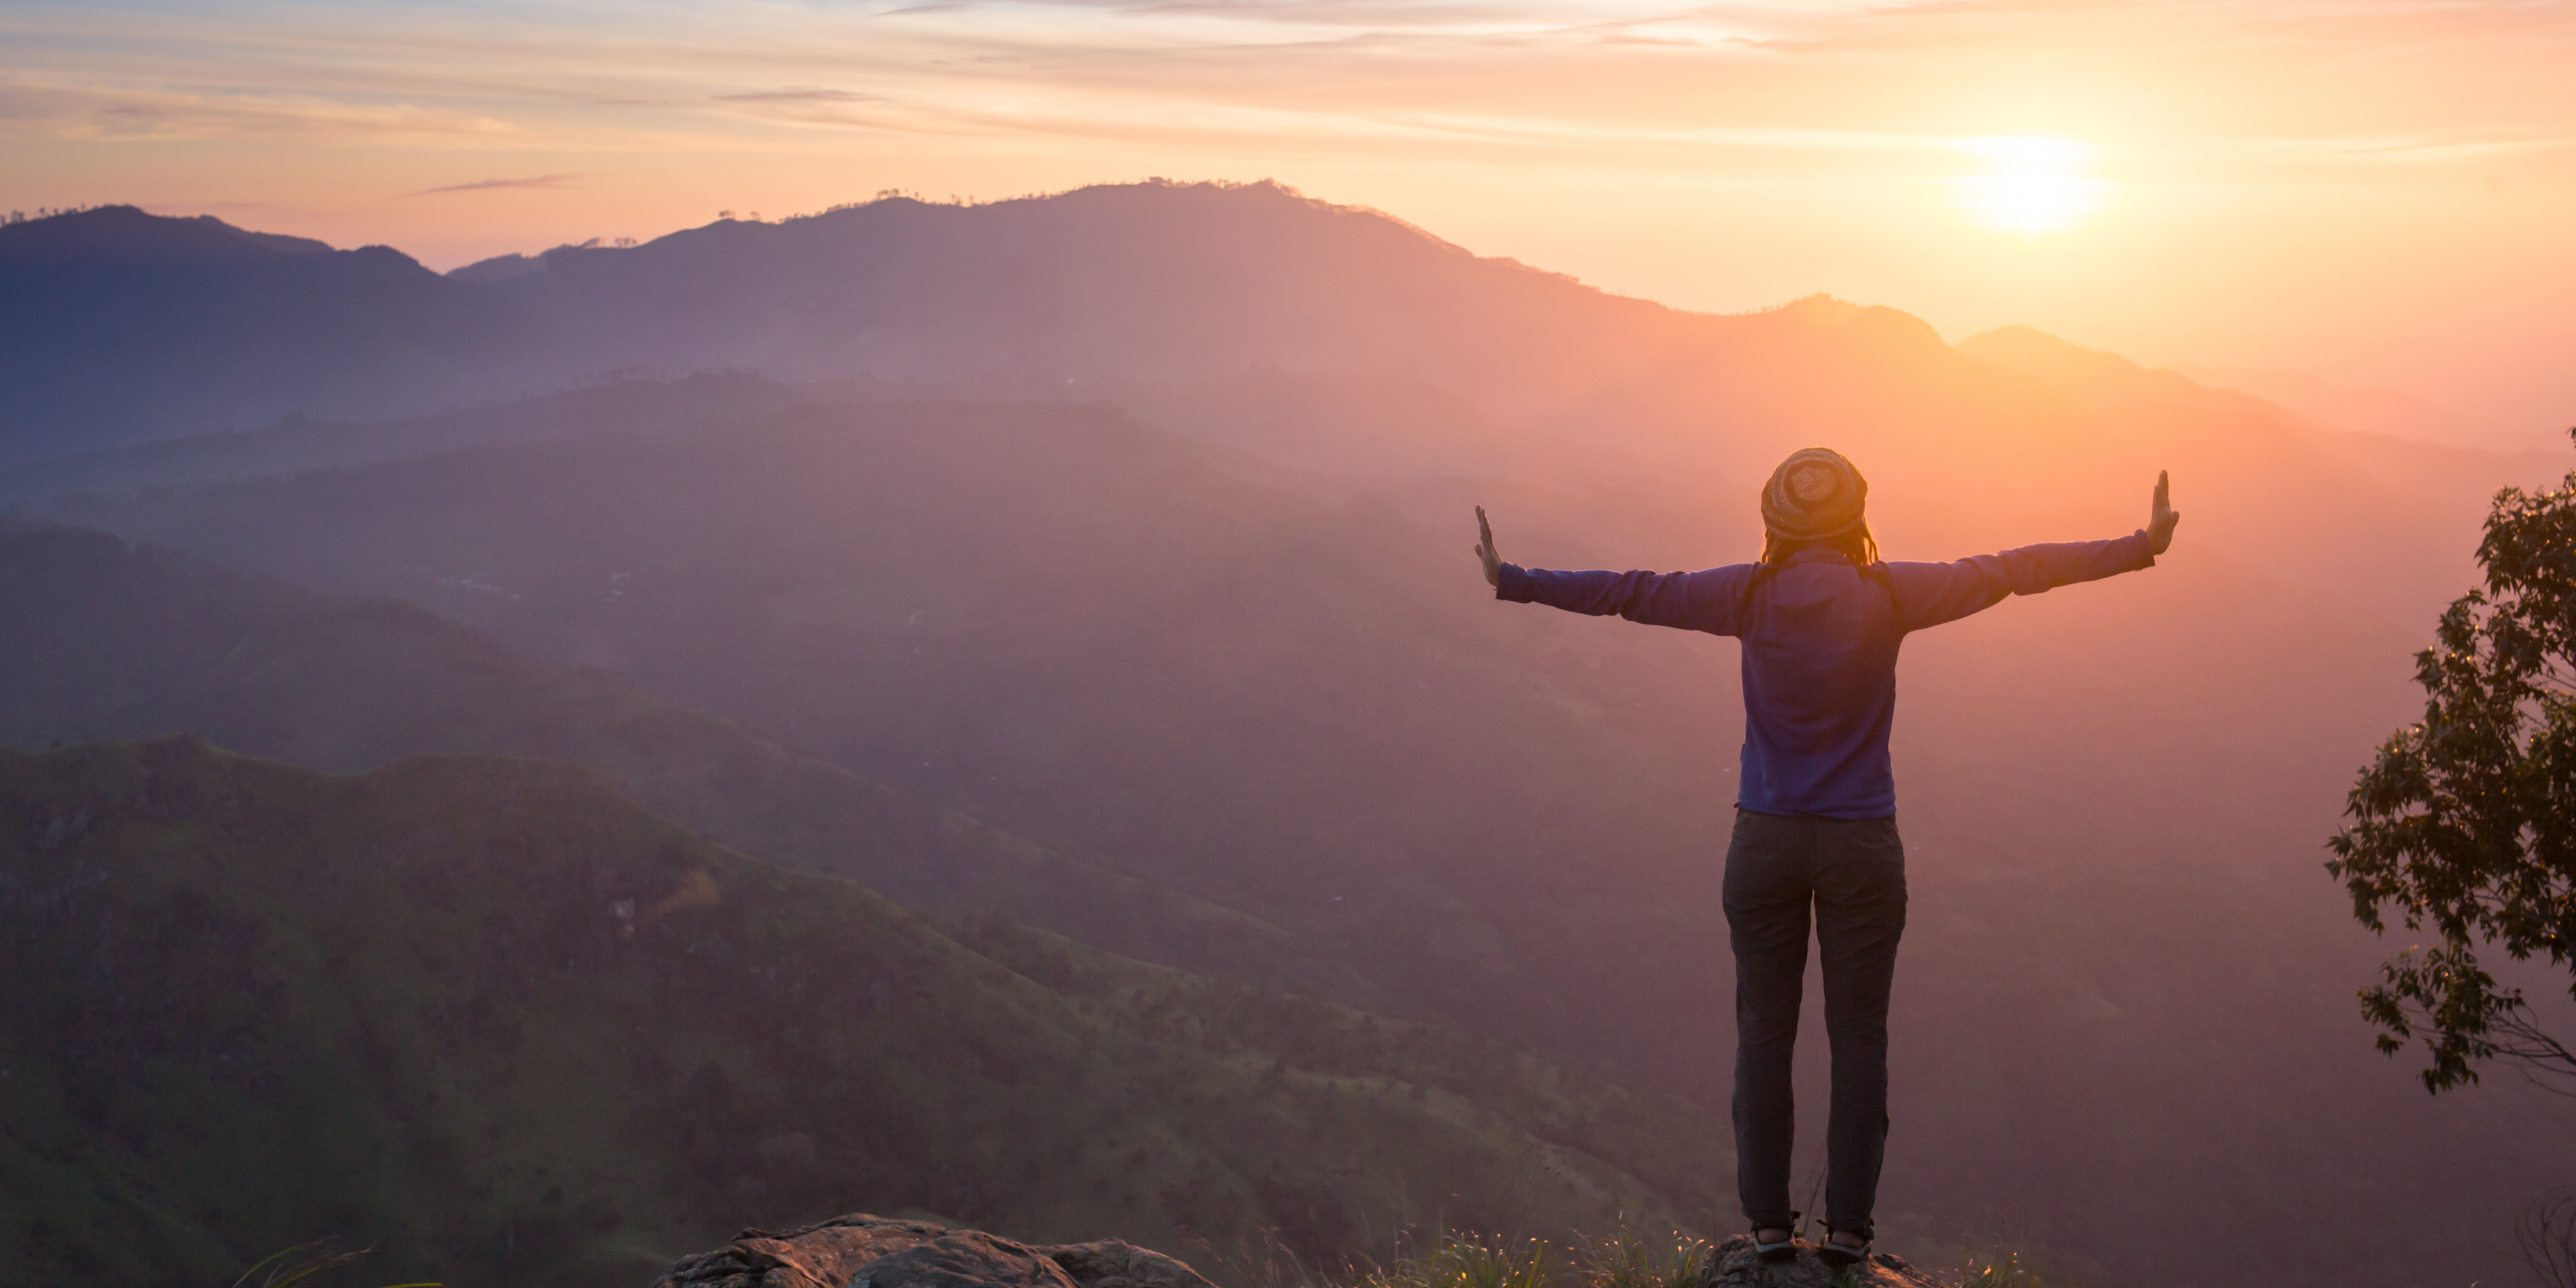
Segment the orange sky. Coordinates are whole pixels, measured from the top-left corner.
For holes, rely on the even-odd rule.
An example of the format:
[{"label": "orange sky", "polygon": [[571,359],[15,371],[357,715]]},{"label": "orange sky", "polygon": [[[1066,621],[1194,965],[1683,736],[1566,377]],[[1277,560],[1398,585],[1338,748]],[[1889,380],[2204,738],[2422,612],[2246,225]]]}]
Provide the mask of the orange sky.
[{"label": "orange sky", "polygon": [[2565,3],[2375,3],[2364,0],[1725,5],[1361,0],[994,4],[968,0],[813,0],[807,3],[20,3],[0,1],[0,209],[121,201],[349,244],[389,242],[438,267],[595,236],[651,237],[731,211],[778,217],[895,190],[989,198],[1139,177],[1277,179],[1323,199],[1380,207],[1461,244],[1687,308],[1743,311],[1820,291],[1917,312],[1951,338],[2018,321],[2148,362],[2304,369],[2346,386],[2399,388],[2458,411],[2462,434],[2529,443],[2576,419],[2576,6]]}]

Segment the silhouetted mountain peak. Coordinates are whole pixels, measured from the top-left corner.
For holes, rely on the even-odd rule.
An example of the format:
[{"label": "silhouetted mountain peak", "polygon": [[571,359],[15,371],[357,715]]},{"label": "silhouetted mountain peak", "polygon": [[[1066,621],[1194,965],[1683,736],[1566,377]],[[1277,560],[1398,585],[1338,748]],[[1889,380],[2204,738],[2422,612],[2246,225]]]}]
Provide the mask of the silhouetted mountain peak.
[{"label": "silhouetted mountain peak", "polygon": [[[334,248],[319,240],[242,230],[208,214],[191,218],[156,216],[131,205],[111,205],[30,220],[0,228],[0,262],[14,263],[126,261],[207,263],[258,259],[277,255],[334,253]],[[400,255],[382,246],[369,250]]]},{"label": "silhouetted mountain peak", "polygon": [[489,356],[505,342],[483,291],[450,283],[390,246],[337,250],[320,241],[245,231],[211,217],[160,217],[131,206],[110,206],[0,227],[0,382],[11,395],[0,411],[0,459],[28,459],[171,434],[266,422],[296,411],[328,417],[398,407],[451,406],[467,400],[466,384],[488,373]]},{"label": "silhouetted mountain peak", "polygon": [[[1180,260],[1203,270],[1215,256],[1239,271],[1259,272],[1284,258],[1369,252],[1381,255],[1429,252],[1444,259],[1513,268],[1541,277],[1569,280],[1505,260],[1487,261],[1412,224],[1371,208],[1325,203],[1270,180],[1236,183],[1149,180],[977,203],[945,203],[897,194],[774,222],[725,218],[667,235],[634,248],[638,261],[664,260],[679,254],[738,253],[756,256],[820,256],[827,265],[881,246],[929,244],[940,259],[975,252],[1028,263],[1078,248],[1123,270]],[[595,247],[560,247],[532,260]]]}]

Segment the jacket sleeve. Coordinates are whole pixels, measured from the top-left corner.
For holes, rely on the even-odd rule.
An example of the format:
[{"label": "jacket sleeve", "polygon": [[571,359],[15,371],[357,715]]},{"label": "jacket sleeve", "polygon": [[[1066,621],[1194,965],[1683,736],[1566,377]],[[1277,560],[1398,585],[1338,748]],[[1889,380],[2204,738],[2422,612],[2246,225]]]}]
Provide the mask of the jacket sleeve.
[{"label": "jacket sleeve", "polygon": [[2099,579],[2154,566],[2144,530],[2127,537],[2093,542],[2038,544],[1947,563],[1892,562],[1887,565],[1898,609],[1908,631],[1939,625],[1976,613],[2014,594],[2038,594],[2058,586]]},{"label": "jacket sleeve", "polygon": [[1508,602],[1537,603],[1588,615],[1618,615],[1635,622],[1728,635],[1738,634],[1742,592],[1753,565],[1733,565],[1696,572],[1674,573],[1542,570],[1504,563],[1495,597]]}]

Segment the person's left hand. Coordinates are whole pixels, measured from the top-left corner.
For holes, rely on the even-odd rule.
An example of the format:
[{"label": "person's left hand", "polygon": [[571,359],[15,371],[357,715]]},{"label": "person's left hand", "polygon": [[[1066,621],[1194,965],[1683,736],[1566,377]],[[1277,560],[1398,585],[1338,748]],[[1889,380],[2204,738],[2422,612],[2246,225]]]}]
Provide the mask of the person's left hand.
[{"label": "person's left hand", "polygon": [[2179,513],[2171,508],[2168,475],[2160,470],[2158,481],[2154,489],[2151,506],[2151,519],[2146,531],[2150,544],[2151,555],[2163,555],[2170,546],[2174,531],[2179,521]]},{"label": "person's left hand", "polygon": [[1490,586],[1499,588],[1501,562],[1494,546],[1494,540],[1485,511],[1479,504],[1476,509],[1481,541],[1473,550],[1481,560],[1484,576]]}]

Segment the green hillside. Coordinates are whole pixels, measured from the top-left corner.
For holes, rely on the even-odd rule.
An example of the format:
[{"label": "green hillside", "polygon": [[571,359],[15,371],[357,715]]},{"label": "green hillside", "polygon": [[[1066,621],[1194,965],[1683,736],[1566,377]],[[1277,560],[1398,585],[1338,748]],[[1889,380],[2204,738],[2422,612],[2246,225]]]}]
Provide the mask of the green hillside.
[{"label": "green hillside", "polygon": [[1729,1161],[1712,1150],[1723,1129],[1682,1109],[1567,1088],[1553,1071],[1465,1036],[1143,966],[995,920],[960,943],[860,886],[743,857],[641,811],[589,772],[498,758],[418,758],[350,779],[244,758],[181,738],[0,755],[0,1011],[0,1255],[35,1278],[212,1284],[268,1249],[328,1233],[383,1243],[377,1273],[458,1283],[639,1284],[675,1254],[719,1242],[736,1227],[860,1209],[923,1210],[1033,1239],[1115,1236],[1175,1247],[1186,1230],[1223,1241],[1272,1226],[1308,1248],[1367,1246],[1405,1220],[1533,1230],[1668,1222],[1708,1210]]}]

